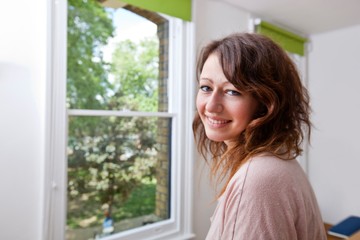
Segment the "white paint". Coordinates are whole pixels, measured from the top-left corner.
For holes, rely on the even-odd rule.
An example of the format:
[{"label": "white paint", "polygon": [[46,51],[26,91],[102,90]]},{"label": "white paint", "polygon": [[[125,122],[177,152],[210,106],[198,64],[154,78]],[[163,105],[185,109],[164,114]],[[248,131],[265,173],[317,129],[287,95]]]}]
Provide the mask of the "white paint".
[{"label": "white paint", "polygon": [[312,99],[313,115],[313,122],[316,128],[313,132],[312,146],[309,150],[309,176],[316,192],[324,220],[330,223],[336,223],[351,214],[360,215],[360,149],[359,145],[360,127],[360,63],[359,59],[360,53],[360,25],[349,28],[311,36],[312,50],[309,54],[309,87]]},{"label": "white paint", "polygon": [[44,142],[45,120],[46,57],[46,45],[47,7],[46,0],[35,0],[31,1],[19,0],[20,1],[3,1],[0,10],[0,106],[0,187],[1,191],[0,210],[1,214],[0,223],[1,228],[0,239],[37,240],[41,238],[41,227],[42,219],[44,159],[45,146]]}]

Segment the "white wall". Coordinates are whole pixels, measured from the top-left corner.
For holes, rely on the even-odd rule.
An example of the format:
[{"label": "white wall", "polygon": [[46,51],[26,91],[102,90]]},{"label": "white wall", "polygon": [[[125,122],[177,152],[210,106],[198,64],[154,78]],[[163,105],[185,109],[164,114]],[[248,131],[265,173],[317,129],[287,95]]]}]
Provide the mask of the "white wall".
[{"label": "white wall", "polygon": [[312,49],[309,55],[309,82],[313,111],[313,122],[316,128],[313,132],[312,145],[309,151],[309,177],[317,196],[324,220],[334,224],[351,214],[360,215],[360,114],[360,25],[353,27],[331,32],[311,36]]},{"label": "white wall", "polygon": [[20,0],[16,1],[2,1],[0,9],[0,133],[0,188],[1,192],[0,209],[0,239],[37,240],[41,239],[43,181],[44,147],[46,59],[46,40],[47,8],[46,0]]},{"label": "white wall", "polygon": [[226,36],[227,35],[234,32],[241,32],[248,31],[249,22],[250,14],[229,4],[214,0],[196,0],[193,13],[196,26],[196,42],[198,50],[204,44],[211,40]]},{"label": "white wall", "polygon": [[[248,27],[250,16],[250,14],[239,9],[231,5],[221,2],[210,0],[196,0],[194,8],[194,18],[196,29],[196,39],[195,44],[197,48],[196,51],[198,53],[203,45],[210,41],[224,36],[234,32],[241,32],[248,31]],[[204,240],[210,226],[210,218],[212,215],[216,205],[215,196],[213,188],[209,181],[208,171],[208,167],[204,166],[203,161],[200,157],[197,157],[194,172],[194,221],[194,232],[196,236],[195,240]]]}]

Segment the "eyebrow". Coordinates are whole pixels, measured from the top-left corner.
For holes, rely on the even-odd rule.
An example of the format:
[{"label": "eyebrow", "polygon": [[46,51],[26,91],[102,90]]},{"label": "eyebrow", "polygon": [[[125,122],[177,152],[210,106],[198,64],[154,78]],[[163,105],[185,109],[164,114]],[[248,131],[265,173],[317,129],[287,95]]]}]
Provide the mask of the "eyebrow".
[{"label": "eyebrow", "polygon": [[213,82],[214,81],[210,78],[206,77],[202,77],[200,76],[199,80],[204,80]]},{"label": "eyebrow", "polygon": [[[211,83],[214,83],[213,79],[208,77],[201,77],[200,75],[199,81],[207,81]],[[224,85],[230,85],[236,88],[232,83],[227,80],[226,81],[222,81],[221,84]]]}]

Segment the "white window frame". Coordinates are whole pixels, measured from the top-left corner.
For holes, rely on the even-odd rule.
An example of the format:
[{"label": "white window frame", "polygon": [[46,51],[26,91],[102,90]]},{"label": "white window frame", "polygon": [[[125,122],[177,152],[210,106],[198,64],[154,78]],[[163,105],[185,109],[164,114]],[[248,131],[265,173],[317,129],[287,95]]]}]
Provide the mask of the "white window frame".
[{"label": "white window frame", "polygon": [[194,114],[194,69],[195,65],[194,42],[194,27],[192,23],[165,16],[169,19],[169,60],[169,97],[169,112],[160,113],[127,112],[117,111],[111,113],[107,111],[67,110],[66,105],[66,78],[67,66],[66,61],[67,43],[67,0],[53,0],[48,3],[49,12],[48,41],[50,48],[48,56],[49,64],[47,93],[46,154],[45,179],[42,240],[65,240],[67,193],[67,120],[69,115],[98,115],[135,116],[152,116],[167,117],[172,119],[172,134],[171,179],[171,206],[169,219],[152,224],[122,232],[103,238],[104,240],[145,239],[149,240],[190,239],[194,237],[192,226],[193,173],[194,145],[191,127]]}]

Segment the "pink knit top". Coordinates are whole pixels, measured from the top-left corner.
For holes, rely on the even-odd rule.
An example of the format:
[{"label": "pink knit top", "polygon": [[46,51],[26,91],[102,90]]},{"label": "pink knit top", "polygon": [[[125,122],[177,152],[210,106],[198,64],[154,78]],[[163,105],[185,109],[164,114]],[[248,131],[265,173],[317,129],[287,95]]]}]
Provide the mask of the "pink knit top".
[{"label": "pink knit top", "polygon": [[264,155],[252,158],[242,166],[232,178],[223,194],[218,200],[218,204],[211,219],[211,225],[206,240],[327,240],[324,226],[313,190],[306,176],[298,162],[295,160],[289,160],[285,161],[273,156]]}]

